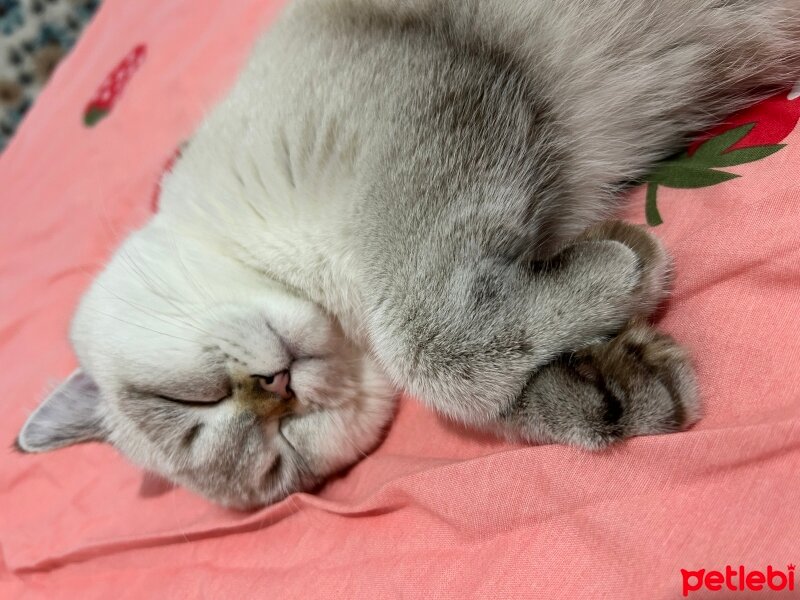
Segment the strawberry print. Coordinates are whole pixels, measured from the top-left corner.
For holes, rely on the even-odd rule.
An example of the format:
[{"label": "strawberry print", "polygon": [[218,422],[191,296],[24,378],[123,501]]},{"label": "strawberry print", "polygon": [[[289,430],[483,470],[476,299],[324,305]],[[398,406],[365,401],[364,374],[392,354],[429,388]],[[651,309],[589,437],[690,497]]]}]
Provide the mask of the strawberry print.
[{"label": "strawberry print", "polygon": [[767,99],[735,115],[722,124],[699,138],[689,146],[685,153],[660,163],[654,172],[645,179],[647,184],[645,210],[647,223],[653,227],[663,222],[657,206],[657,194],[659,185],[674,188],[697,188],[711,186],[740,176],[720,169],[764,159],[784,147],[781,143],[794,129],[800,119],[800,82],[790,93],[783,92]]},{"label": "strawberry print", "polygon": [[122,60],[107,76],[93,97],[86,106],[84,113],[84,122],[87,127],[92,127],[109,113],[132,76],[146,57],[146,45],[140,44],[128,53]]},{"label": "strawberry print", "polygon": [[783,92],[769,98],[735,115],[691,144],[688,149],[688,154],[693,154],[701,144],[707,140],[735,127],[751,123],[756,124],[743,138],[731,146],[731,150],[760,145],[776,144],[784,140],[792,131],[800,119],[800,102],[795,101],[800,95],[800,81],[789,94]]}]

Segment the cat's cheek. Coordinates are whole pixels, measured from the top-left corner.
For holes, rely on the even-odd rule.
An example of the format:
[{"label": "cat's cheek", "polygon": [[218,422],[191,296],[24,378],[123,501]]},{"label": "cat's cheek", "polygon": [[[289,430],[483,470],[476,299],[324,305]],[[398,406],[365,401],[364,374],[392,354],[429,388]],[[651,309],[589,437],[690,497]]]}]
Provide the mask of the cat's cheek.
[{"label": "cat's cheek", "polygon": [[361,455],[353,446],[354,442],[347,443],[343,438],[349,424],[332,417],[332,412],[317,412],[298,418],[289,420],[281,429],[283,434],[292,446],[294,451],[301,455],[305,463],[310,466],[316,476],[325,477],[356,462]]}]

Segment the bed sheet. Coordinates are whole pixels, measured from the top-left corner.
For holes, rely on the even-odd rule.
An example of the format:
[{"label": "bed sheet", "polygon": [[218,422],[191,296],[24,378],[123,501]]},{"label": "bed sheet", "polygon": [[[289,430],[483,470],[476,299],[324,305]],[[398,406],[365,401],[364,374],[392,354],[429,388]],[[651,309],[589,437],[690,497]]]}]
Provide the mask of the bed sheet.
[{"label": "bed sheet", "polygon": [[[375,453],[313,494],[296,494],[274,506],[248,514],[219,509],[181,489],[160,488],[106,446],[88,444],[40,456],[22,456],[6,449],[0,462],[0,598],[174,598],[369,598],[386,597],[681,598],[686,571],[742,566],[747,570],[786,569],[800,559],[800,484],[800,176],[799,101],[785,91],[711,133],[702,153],[696,147],[631,193],[629,220],[650,223],[675,256],[678,281],[659,325],[689,347],[696,362],[707,417],[690,432],[638,439],[594,454],[552,445],[528,447],[503,443],[446,424],[410,398],[404,398],[389,436]],[[82,291],[118,242],[151,214],[153,192],[165,163],[232,81],[256,35],[273,19],[282,2],[263,0],[107,0],[71,55],[63,62],[0,160],[0,387],[0,439],[6,448],[41,397],[76,366],[66,340],[69,318]]]}]

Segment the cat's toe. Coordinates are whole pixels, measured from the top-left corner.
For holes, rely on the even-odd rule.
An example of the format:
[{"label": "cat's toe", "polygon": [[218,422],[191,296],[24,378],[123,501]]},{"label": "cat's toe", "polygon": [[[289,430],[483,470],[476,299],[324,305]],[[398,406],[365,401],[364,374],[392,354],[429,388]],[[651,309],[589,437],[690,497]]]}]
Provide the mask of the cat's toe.
[{"label": "cat's toe", "polygon": [[620,437],[665,433],[682,430],[696,422],[701,416],[698,392],[693,369],[687,352],[670,337],[642,323],[631,323],[616,337],[606,343],[593,346],[579,352],[569,361],[576,376],[595,386],[608,402],[616,406],[618,430]]},{"label": "cat's toe", "polygon": [[639,283],[634,292],[634,304],[633,315],[638,316],[650,316],[669,294],[673,278],[672,261],[661,241],[641,227],[621,221],[605,221],[589,228],[579,237],[579,241],[600,240],[611,240],[624,244],[636,254],[639,260],[641,273]]},{"label": "cat's toe", "polygon": [[680,431],[697,421],[700,416],[699,399],[692,367],[687,352],[668,336],[642,323],[634,321],[612,340],[591,345],[551,363],[534,373],[517,401],[505,415],[506,434],[515,439],[556,442],[597,450],[629,437]]}]

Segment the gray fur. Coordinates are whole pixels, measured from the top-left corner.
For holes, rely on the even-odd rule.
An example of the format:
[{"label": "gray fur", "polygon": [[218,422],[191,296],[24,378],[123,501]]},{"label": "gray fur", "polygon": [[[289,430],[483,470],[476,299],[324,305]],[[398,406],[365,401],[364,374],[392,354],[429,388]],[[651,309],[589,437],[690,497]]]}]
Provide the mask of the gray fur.
[{"label": "gray fur", "polygon": [[[390,385],[409,391],[442,415],[516,439],[570,443],[594,449],[628,436],[679,430],[699,418],[698,398],[689,358],[675,343],[642,323],[669,291],[670,260],[656,240],[642,230],[619,224],[594,225],[614,214],[623,183],[637,178],[703,128],[792,80],[800,70],[800,2],[796,0],[518,0],[297,0],[259,44],[235,88],[204,122],[163,185],[161,214],[127,241],[84,299],[73,326],[73,341],[81,363],[101,391],[100,415],[110,441],[137,462],[222,503],[244,506],[273,501],[297,489],[306,489],[373,447],[390,414]],[[296,353],[287,348],[326,326],[337,332],[311,344],[317,382],[297,392],[298,415],[267,419],[235,390],[266,367],[293,370]],[[192,389],[232,388],[235,393],[213,411],[165,403],[163,390],[183,381]],[[288,320],[294,327],[265,351],[261,342]],[[202,326],[202,335],[180,328],[180,318]],[[306,316],[294,318],[295,302]]]}]

